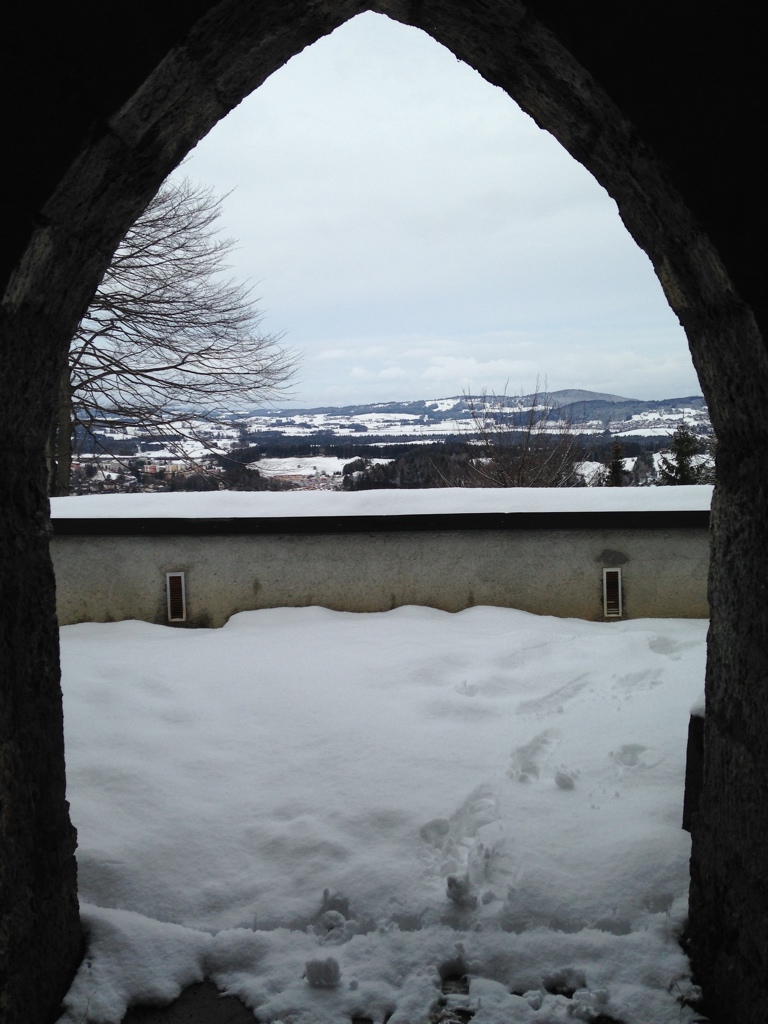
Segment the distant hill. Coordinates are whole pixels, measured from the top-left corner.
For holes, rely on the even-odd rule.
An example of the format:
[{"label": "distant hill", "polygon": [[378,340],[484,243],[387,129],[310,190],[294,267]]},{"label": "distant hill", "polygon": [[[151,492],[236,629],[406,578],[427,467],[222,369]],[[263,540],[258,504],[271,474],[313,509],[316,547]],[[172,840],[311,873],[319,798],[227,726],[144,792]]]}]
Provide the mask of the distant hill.
[{"label": "distant hill", "polygon": [[558,405],[569,405],[574,403],[602,401],[610,403],[620,403],[636,401],[637,400],[611,394],[594,392],[585,390],[575,389],[568,389],[548,393],[548,398]]},{"label": "distant hill", "polygon": [[[544,394],[517,396],[489,396],[492,400],[501,402],[511,410],[526,410],[536,400],[539,406],[548,406],[558,410],[574,423],[584,424],[593,422],[604,429],[610,424],[617,424],[635,417],[681,418],[683,410],[693,411],[706,418],[706,407],[703,397],[699,395],[650,401],[579,389],[565,389]],[[433,424],[448,420],[470,420],[473,408],[478,410],[486,399],[483,395],[462,395],[443,398],[304,408],[267,409],[252,409],[232,416],[262,419],[278,427],[287,422],[333,420],[338,428],[343,420],[369,424],[381,417],[403,417]]]},{"label": "distant hill", "polygon": [[[172,433],[173,423],[169,424],[170,449],[161,449],[159,438],[145,434],[141,426],[118,425],[98,435],[99,451],[118,457],[151,457],[152,461],[177,459],[180,444],[195,460],[205,459],[212,453],[232,452],[297,456],[321,453],[326,449],[343,449],[338,457],[351,458],[361,452],[367,457],[395,457],[423,444],[462,444],[478,435],[477,413],[488,398],[462,395],[443,398],[384,402],[333,407],[266,409],[217,409],[218,422],[196,421],[192,410],[178,410],[178,432]],[[545,428],[554,433],[562,432],[563,421],[597,451],[618,441],[641,452],[662,450],[681,421],[703,439],[713,434],[704,399],[699,395],[649,401],[578,389],[565,389],[548,394],[503,397],[505,429],[526,432],[533,401],[549,422]],[[202,440],[184,441],[191,420]],[[490,395],[492,404],[500,400]]]},{"label": "distant hill", "polygon": [[616,396],[591,396],[568,400],[560,396],[579,395],[591,395],[587,392],[566,391],[553,393],[550,397],[559,408],[568,411],[574,422],[584,422],[592,420],[601,420],[605,422],[616,422],[626,420],[634,416],[652,413],[667,414],[674,414],[675,410],[690,409],[706,413],[706,405],[702,396],[692,396],[652,401],[647,401]]}]

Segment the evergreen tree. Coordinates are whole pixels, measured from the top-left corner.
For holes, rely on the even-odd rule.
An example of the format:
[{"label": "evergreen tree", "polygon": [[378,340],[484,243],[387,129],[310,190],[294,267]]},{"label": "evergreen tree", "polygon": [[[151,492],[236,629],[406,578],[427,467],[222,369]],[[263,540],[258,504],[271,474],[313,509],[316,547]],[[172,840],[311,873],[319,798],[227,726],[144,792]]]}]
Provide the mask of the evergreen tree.
[{"label": "evergreen tree", "polygon": [[605,485],[611,487],[619,487],[624,486],[624,471],[623,452],[622,447],[619,441],[614,441],[611,451],[611,457],[607,467],[607,473]]},{"label": "evergreen tree", "polygon": [[694,484],[706,482],[706,470],[698,464],[697,458],[704,450],[703,444],[685,424],[681,422],[670,439],[669,454],[661,453],[659,475],[659,485],[677,485]]}]

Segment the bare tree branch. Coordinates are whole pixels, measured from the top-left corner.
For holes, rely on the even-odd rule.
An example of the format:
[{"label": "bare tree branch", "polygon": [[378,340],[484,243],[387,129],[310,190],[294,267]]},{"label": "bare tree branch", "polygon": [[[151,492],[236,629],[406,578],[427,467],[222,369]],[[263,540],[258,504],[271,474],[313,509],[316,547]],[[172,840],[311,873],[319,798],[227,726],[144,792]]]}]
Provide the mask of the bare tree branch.
[{"label": "bare tree branch", "polygon": [[465,394],[478,442],[478,453],[472,464],[481,486],[506,487],[547,487],[574,486],[581,482],[577,471],[586,458],[579,437],[574,433],[572,420],[553,405],[546,392],[546,381],[543,393],[538,378],[534,393],[525,399],[508,396],[506,388],[499,395],[483,390],[479,399]]},{"label": "bare tree branch", "polygon": [[122,241],[71,344],[67,381],[62,382],[60,414],[53,444],[52,493],[68,493],[73,440],[80,433],[93,439],[96,428],[104,425],[142,428],[142,432],[156,438],[170,423],[184,420],[186,436],[200,442],[191,420],[221,423],[218,413],[223,403],[261,403],[285,395],[295,369],[296,357],[280,345],[281,336],[261,332],[262,318],[249,288],[223,276],[235,241],[217,236],[216,225],[222,202],[210,189],[184,181],[165,184]]}]

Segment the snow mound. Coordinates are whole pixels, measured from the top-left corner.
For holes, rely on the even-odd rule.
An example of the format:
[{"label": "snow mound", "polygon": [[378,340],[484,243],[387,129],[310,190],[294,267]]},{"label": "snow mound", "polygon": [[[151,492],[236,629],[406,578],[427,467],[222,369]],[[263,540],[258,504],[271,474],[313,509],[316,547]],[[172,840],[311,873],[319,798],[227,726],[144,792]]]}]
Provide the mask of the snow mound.
[{"label": "snow mound", "polygon": [[437,1005],[473,1013],[476,1024],[587,1020],[604,1015],[632,1024],[685,1024],[694,1018],[684,1001],[695,993],[678,940],[687,910],[689,838],[680,828],[688,719],[703,682],[706,623],[692,619],[596,623],[540,617],[509,609],[477,607],[455,614],[412,606],[378,614],[339,613],[316,607],[241,613],[220,630],[186,630],[135,622],[70,625],[61,631],[70,801],[79,836],[80,885],[89,937],[88,956],[67,998],[63,1021],[119,1022],[129,1003],[172,1001],[180,988],[205,976],[252,1008],[260,1021],[329,1024],[360,1017],[403,1024],[423,1023]]}]

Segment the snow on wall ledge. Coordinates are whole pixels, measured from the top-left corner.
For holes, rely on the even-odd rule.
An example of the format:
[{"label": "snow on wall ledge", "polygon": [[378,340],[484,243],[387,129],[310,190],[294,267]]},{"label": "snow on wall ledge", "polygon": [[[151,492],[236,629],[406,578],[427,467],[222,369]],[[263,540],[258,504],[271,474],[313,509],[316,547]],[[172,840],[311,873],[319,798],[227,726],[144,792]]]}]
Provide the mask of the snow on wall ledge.
[{"label": "snow on wall ledge", "polygon": [[624,488],[450,488],[407,490],[378,490],[359,492],[300,491],[292,492],[231,492],[87,495],[51,499],[52,519],[130,518],[275,518],[492,513],[709,511],[713,488],[707,484],[674,487]]}]

